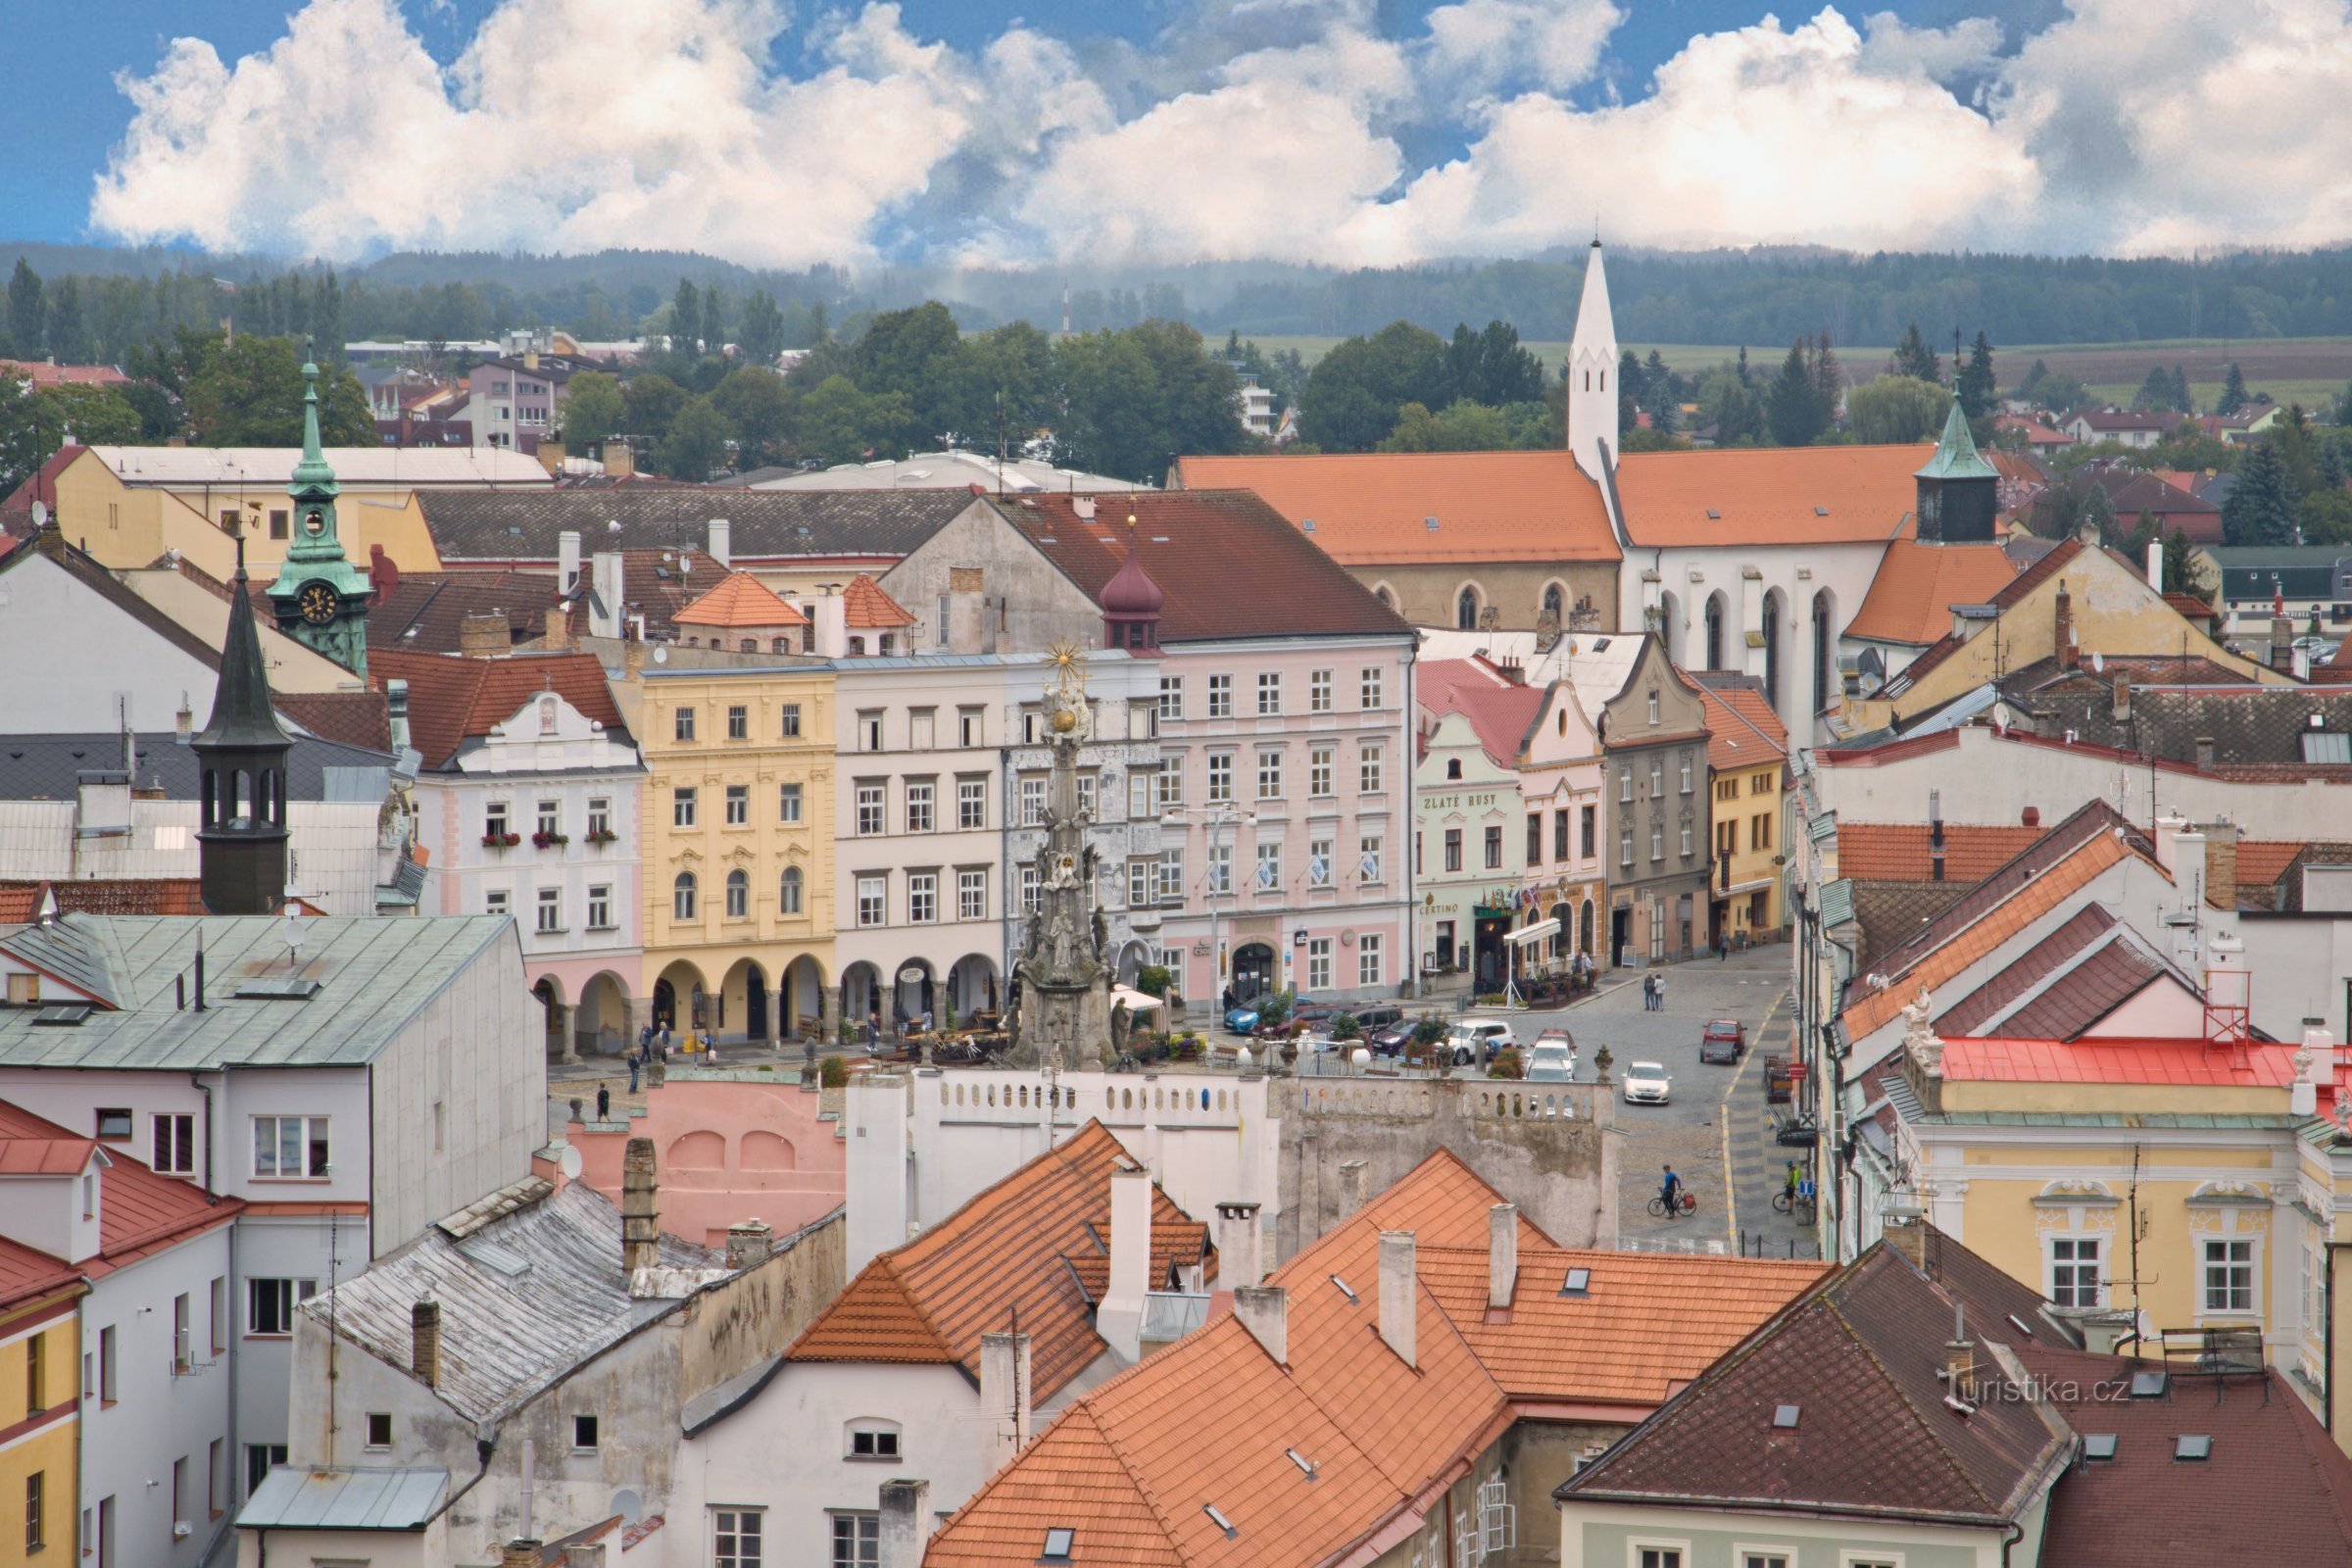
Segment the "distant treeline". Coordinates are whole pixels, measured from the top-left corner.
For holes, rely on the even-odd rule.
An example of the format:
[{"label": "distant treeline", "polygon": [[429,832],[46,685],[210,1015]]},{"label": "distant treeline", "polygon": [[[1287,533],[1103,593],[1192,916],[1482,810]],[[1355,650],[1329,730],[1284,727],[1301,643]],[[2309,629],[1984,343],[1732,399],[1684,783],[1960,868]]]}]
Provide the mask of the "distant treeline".
[{"label": "distant treeline", "polygon": [[[1125,327],[1150,318],[1182,319],[1209,334],[1358,336],[1401,319],[1446,335],[1458,321],[1509,321],[1522,340],[1558,341],[1571,335],[1585,257],[1580,250],[1528,260],[1346,271],[1265,264],[973,270],[927,266],[766,271],[681,252],[610,252],[574,257],[401,254],[339,270],[342,326],[351,337],[466,338],[519,326],[553,326],[592,338],[626,338],[647,330],[681,274],[737,302],[764,292],[786,316],[788,347],[816,341],[820,319],[851,335],[864,317],[936,299],[950,303],[967,331],[1023,319],[1052,331],[1067,319],[1077,331]],[[1616,327],[1625,341],[1780,347],[1824,328],[1841,345],[1891,345],[1916,321],[1932,344],[1984,331],[1995,345],[2102,343],[2183,337],[2352,336],[2352,250],[2238,254],[2197,261],[1918,254],[1859,256],[1815,250],[1682,254],[1613,251],[1609,260]],[[0,246],[0,273],[21,255],[46,279],[77,277],[84,302],[112,300],[116,318],[91,334],[105,348],[132,327],[128,283],[146,284],[145,315],[185,322],[189,278],[220,279],[228,309],[266,310],[272,280],[299,273],[315,291],[327,270],[234,257],[43,245]],[[169,306],[153,279],[171,277]]]}]

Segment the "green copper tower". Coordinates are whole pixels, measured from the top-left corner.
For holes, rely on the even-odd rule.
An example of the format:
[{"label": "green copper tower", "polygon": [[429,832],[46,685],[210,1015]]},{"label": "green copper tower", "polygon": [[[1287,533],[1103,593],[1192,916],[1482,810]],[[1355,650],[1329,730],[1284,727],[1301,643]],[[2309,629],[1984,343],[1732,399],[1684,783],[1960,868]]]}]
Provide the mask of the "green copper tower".
[{"label": "green copper tower", "polygon": [[339,538],[336,503],[340,487],[321,451],[318,415],[318,366],[309,358],[310,343],[306,341],[303,457],[293,471],[288,492],[294,504],[295,526],[286,556],[269,593],[279,629],[364,677],[366,673],[366,618],[372,592],[368,577],[352,564]]}]

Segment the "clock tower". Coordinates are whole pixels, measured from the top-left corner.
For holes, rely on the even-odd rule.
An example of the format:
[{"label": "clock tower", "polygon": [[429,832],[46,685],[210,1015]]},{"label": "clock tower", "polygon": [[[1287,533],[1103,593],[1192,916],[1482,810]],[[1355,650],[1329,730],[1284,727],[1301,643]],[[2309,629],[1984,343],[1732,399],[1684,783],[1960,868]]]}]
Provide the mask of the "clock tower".
[{"label": "clock tower", "polygon": [[293,505],[293,529],[286,555],[269,593],[279,629],[364,677],[366,673],[366,614],[372,593],[367,576],[351,564],[338,536],[336,501],[340,488],[320,450],[317,364],[305,363],[304,452],[288,486]]}]

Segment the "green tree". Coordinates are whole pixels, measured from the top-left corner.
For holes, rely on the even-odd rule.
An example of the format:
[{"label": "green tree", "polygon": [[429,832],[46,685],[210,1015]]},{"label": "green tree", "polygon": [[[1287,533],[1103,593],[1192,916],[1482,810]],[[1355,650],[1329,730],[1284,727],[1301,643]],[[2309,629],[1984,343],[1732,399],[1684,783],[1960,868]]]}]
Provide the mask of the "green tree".
[{"label": "green tree", "polygon": [[[1210,354],[1197,329],[1183,323],[1152,318],[1130,328],[1076,335],[1054,344],[1054,359],[1067,410],[1056,431],[1065,462],[1145,484],[1162,482],[1173,457],[1184,455],[1239,452],[1249,439],[1239,420],[1240,378],[1228,364]],[[1443,352],[1433,335],[1424,332],[1433,366]],[[1382,436],[1395,422],[1395,408],[1384,410]]]},{"label": "green tree", "polygon": [[2225,417],[2238,413],[2250,401],[2239,365],[2232,361],[2227,368],[2223,389],[2215,405],[2215,414]]},{"label": "green tree", "polygon": [[47,351],[61,364],[86,364],[90,357],[90,346],[76,278],[68,276],[61,279],[55,288],[48,291]]},{"label": "green tree", "polygon": [[[1542,363],[1522,345],[1515,327],[1507,321],[1493,319],[1477,333],[1458,322],[1445,356],[1446,402],[1465,401],[1496,407],[1540,400],[1544,389]],[[1261,370],[1261,382],[1273,384]]]},{"label": "green tree", "polygon": [[2272,442],[2262,441],[2249,450],[2240,465],[2236,484],[2223,507],[2222,525],[2227,545],[2285,545],[2293,539],[2296,506],[2285,465]]},{"label": "green tree", "polygon": [[2176,527],[2165,535],[2161,571],[2163,592],[2197,592],[2192,583],[2192,562],[2194,548],[2182,529]]},{"label": "green tree", "polygon": [[2338,394],[2335,404],[2333,418],[2338,425],[2352,425],[2352,383],[2348,383],[2344,392]]},{"label": "green tree", "polygon": [[1825,327],[1818,331],[1812,361],[1812,368],[1822,426],[1825,431],[1834,424],[1845,392],[1842,370],[1834,351],[1829,330]]},{"label": "green tree", "polygon": [[1972,423],[1988,420],[1993,412],[1997,396],[1997,382],[1991,346],[1985,333],[1980,329],[1972,344],[1966,366],[1957,369],[1954,388],[1965,416]]},{"label": "green tree", "polygon": [[1671,435],[1676,428],[1679,413],[1676,386],[1677,380],[1658,350],[1653,348],[1643,366],[1643,406],[1651,416],[1651,428],[1660,434]]},{"label": "green tree", "polygon": [[1419,401],[1425,408],[1445,405],[1445,344],[1429,331],[1399,319],[1367,338],[1352,338],[1336,345],[1314,365],[1299,397],[1300,436],[1328,453],[1370,451],[1393,430],[1403,404]]},{"label": "green tree", "polygon": [[1923,338],[1915,320],[1906,326],[1904,335],[1890,359],[1888,372],[1891,376],[1907,378],[1940,384],[1941,370],[1939,358]]},{"label": "green tree", "polygon": [[1806,340],[1801,337],[1794,341],[1778,376],[1772,381],[1765,398],[1766,423],[1774,443],[1783,446],[1810,445],[1826,428],[1828,420],[1813,367],[1808,361]]},{"label": "green tree", "polygon": [[858,461],[880,452],[889,453],[897,431],[906,423],[908,416],[904,393],[866,395],[847,375],[834,374],[800,396],[795,443],[800,453],[829,465]]},{"label": "green tree", "polygon": [[747,365],[730,371],[710,396],[710,402],[724,416],[740,447],[741,467],[748,469],[778,457],[792,417],[792,399],[780,374],[761,366]]},{"label": "green tree", "polygon": [[2143,412],[2160,412],[2176,410],[2178,406],[2170,374],[2162,366],[2152,367],[2132,400],[2132,409]]},{"label": "green tree", "polygon": [[686,401],[674,416],[658,450],[657,466],[669,477],[701,483],[727,466],[733,429],[709,396],[697,396]]},{"label": "green tree", "polygon": [[1754,445],[1766,438],[1763,403],[1750,384],[1744,365],[1726,364],[1702,376],[1697,391],[1699,427],[1713,426],[1717,446]]},{"label": "green tree", "polygon": [[738,348],[748,364],[763,367],[774,367],[784,348],[785,322],[773,297],[764,290],[755,290],[746,302],[738,334]]},{"label": "green tree", "polygon": [[46,308],[43,281],[21,255],[11,275],[7,291],[7,324],[10,347],[15,355],[25,360],[38,360],[43,352]]},{"label": "green tree", "polygon": [[904,439],[929,447],[994,425],[988,415],[994,404],[979,407],[978,390],[966,373],[965,347],[958,324],[944,304],[928,300],[917,307],[877,315],[856,346],[852,358],[854,378],[868,393],[900,393],[906,398],[914,421]]},{"label": "green tree", "polygon": [[626,434],[660,443],[666,439],[672,422],[688,399],[688,392],[667,376],[657,372],[647,372],[629,381],[625,389],[623,420]]},{"label": "green tree", "polygon": [[1903,375],[1886,375],[1852,389],[1847,398],[1848,426],[1855,440],[1867,444],[1907,444],[1927,439],[1939,431],[1947,416],[1952,394],[1936,382]]},{"label": "green tree", "polygon": [[673,297],[669,332],[672,354],[699,356],[703,337],[702,306],[700,293],[690,280],[681,277]]},{"label": "green tree", "polygon": [[2300,529],[2302,542],[2308,545],[2338,545],[2352,541],[2352,493],[2340,489],[2317,490],[2304,497],[2297,507],[2297,522]]},{"label": "green tree", "polygon": [[966,339],[957,366],[966,382],[967,439],[993,453],[1001,432],[1007,450],[1017,455],[1022,445],[1054,422],[1060,403],[1052,339],[1027,321],[1014,321]]},{"label": "green tree", "polygon": [[562,433],[566,444],[575,454],[622,430],[626,416],[626,398],[620,382],[608,372],[590,370],[578,372],[567,382],[561,419]]},{"label": "green tree", "polygon": [[2298,502],[2321,486],[2321,480],[2310,421],[2300,405],[2293,405],[2277,418],[2266,442],[2276,448],[2285,469],[2291,496]]},{"label": "green tree", "polygon": [[44,450],[55,451],[68,436],[80,445],[128,445],[141,443],[144,428],[139,412],[117,388],[66,383],[41,390],[35,400]]},{"label": "green tree", "polygon": [[1517,445],[1507,417],[1501,410],[1464,400],[1449,405],[1437,415],[1417,403],[1409,403],[1399,410],[1396,426],[1376,450],[1394,452],[1507,450]]},{"label": "green tree", "polygon": [[1619,427],[1621,434],[1639,428],[1639,416],[1644,377],[1641,360],[1631,348],[1622,349],[1617,370],[1619,391]]},{"label": "green tree", "polygon": [[[205,446],[298,446],[303,439],[305,387],[300,350],[292,338],[239,335],[231,343],[212,334],[201,338],[201,362],[185,382],[184,405],[191,440]],[[375,445],[374,422],[364,391],[352,372],[345,369],[321,376],[319,420],[322,443],[329,446]]]}]

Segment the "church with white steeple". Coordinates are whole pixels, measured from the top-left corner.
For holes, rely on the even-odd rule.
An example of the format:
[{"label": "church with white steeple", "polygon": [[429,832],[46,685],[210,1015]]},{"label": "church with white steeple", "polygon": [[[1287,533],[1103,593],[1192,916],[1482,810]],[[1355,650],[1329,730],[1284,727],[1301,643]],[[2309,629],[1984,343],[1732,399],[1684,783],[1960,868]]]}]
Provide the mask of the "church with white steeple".
[{"label": "church with white steeple", "polygon": [[1602,244],[1596,236],[1590,249],[1575,330],[1564,372],[1567,382],[1566,416],[1568,446],[1585,474],[1599,482],[1620,452],[1619,390],[1612,383],[1618,368],[1620,351],[1614,328],[1604,270]]}]

